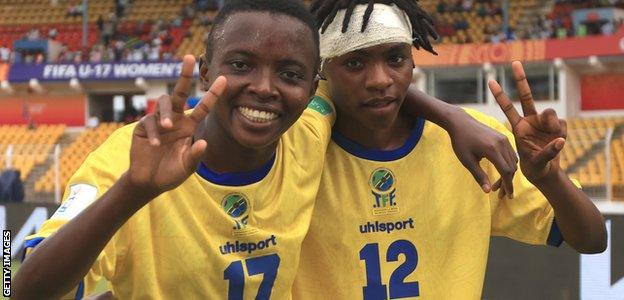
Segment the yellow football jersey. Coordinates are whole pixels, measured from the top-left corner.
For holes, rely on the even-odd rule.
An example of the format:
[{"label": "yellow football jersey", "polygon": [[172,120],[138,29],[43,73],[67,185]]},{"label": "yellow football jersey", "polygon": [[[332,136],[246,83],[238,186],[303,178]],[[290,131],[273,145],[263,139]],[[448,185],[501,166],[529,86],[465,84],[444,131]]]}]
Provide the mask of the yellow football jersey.
[{"label": "yellow football jersey", "polygon": [[[544,197],[519,171],[514,178],[514,199],[499,200],[496,193],[485,194],[455,156],[447,132],[436,125],[422,120],[416,121],[412,134],[401,148],[391,151],[370,151],[334,131],[329,146],[317,201],[309,231],[303,243],[299,269],[293,288],[293,299],[386,299],[405,298],[442,299],[480,299],[491,236],[504,236],[530,244],[561,244],[562,238],[554,221],[554,211]],[[471,111],[473,117],[505,134],[513,141],[511,133],[495,120],[477,112]],[[493,166],[484,160],[482,165],[493,181],[500,177]]]},{"label": "yellow football jersey", "polygon": [[[260,170],[247,173],[215,174],[203,165],[179,187],[156,198],[129,219],[107,245],[80,286],[67,297],[72,298],[90,294],[96,282],[103,276],[110,282],[113,294],[120,299],[283,299],[289,298],[299,258],[301,244],[308,228],[321,176],[326,146],[330,139],[331,127],[335,115],[331,104],[314,99],[301,117],[281,138],[274,158]],[[129,166],[129,150],[133,126],[126,126],[113,134],[108,140],[89,156],[70,181],[61,206],[43,226],[39,233],[28,238],[28,246],[32,248],[67,222],[105,192]]]}]

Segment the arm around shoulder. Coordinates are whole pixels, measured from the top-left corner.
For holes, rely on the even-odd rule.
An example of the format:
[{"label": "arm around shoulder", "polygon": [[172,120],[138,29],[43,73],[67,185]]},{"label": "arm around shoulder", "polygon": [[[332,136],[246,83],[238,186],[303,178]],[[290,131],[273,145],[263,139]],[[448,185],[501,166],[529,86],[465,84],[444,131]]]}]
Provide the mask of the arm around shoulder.
[{"label": "arm around shoulder", "polygon": [[411,85],[405,101],[405,112],[414,118],[422,117],[432,122],[446,130],[450,136],[454,152],[460,161],[472,175],[484,192],[489,193],[493,185],[488,176],[478,163],[484,158],[491,162],[502,176],[501,182],[504,190],[509,195],[513,195],[513,178],[517,168],[517,159],[514,149],[505,135],[485,125],[474,118],[462,108],[445,102],[430,96]]}]

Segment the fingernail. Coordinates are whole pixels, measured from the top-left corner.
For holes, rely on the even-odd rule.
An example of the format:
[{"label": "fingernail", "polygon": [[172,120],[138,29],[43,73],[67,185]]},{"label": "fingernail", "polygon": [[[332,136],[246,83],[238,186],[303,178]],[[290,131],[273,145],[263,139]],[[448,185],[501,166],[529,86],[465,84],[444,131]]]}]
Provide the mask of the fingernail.
[{"label": "fingernail", "polygon": [[563,140],[558,140],[555,144],[555,148],[558,150],[560,150],[564,147],[565,141]]},{"label": "fingernail", "polygon": [[152,145],[155,146],[159,146],[160,144],[159,140],[157,139],[152,139],[151,142]]},{"label": "fingernail", "polygon": [[163,121],[163,126],[170,127],[172,126],[172,122],[170,118],[165,118]]},{"label": "fingernail", "polygon": [[483,191],[486,193],[489,193],[491,191],[491,187],[490,185],[486,183],[487,184],[484,184],[481,186]]}]

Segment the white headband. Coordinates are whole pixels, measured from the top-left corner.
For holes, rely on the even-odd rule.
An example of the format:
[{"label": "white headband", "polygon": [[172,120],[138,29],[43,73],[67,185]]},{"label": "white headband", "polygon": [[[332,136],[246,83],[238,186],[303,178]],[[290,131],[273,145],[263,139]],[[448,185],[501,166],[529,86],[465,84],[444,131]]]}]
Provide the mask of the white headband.
[{"label": "white headband", "polygon": [[395,4],[389,5],[376,3],[373,10],[366,28],[364,32],[361,32],[363,22],[363,18],[368,4],[358,5],[355,8],[351,17],[347,31],[342,34],[342,26],[346,9],[339,10],[331,24],[327,28],[325,32],[320,35],[320,55],[323,62],[328,59],[340,56],[353,51],[381,44],[390,43],[405,43],[412,44],[412,27],[408,17],[403,10],[399,9]]}]

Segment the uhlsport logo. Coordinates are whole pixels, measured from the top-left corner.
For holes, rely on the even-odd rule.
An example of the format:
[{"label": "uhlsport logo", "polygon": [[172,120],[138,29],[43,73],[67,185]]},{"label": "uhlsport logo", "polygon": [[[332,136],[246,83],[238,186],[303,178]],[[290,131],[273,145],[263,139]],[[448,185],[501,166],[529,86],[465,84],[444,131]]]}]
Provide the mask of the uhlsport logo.
[{"label": "uhlsport logo", "polygon": [[222,207],[227,214],[233,219],[235,224],[234,229],[236,230],[240,230],[245,228],[247,224],[249,208],[249,202],[246,197],[242,194],[238,193],[233,193],[224,197],[222,203]]},{"label": "uhlsport logo", "polygon": [[399,211],[396,201],[396,178],[392,172],[386,168],[379,168],[372,172],[369,182],[375,201],[373,205],[373,214],[376,215],[394,213]]}]

